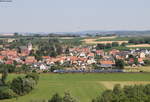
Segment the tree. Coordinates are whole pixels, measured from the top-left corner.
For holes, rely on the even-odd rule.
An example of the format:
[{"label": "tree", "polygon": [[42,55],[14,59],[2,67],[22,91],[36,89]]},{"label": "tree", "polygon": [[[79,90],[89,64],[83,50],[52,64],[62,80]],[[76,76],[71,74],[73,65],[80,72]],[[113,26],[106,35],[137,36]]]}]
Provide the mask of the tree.
[{"label": "tree", "polygon": [[97,102],[112,102],[113,98],[113,94],[112,90],[107,90],[103,92],[101,96],[101,98],[97,98]]},{"label": "tree", "polygon": [[63,98],[63,102],[76,102],[78,101],[74,98],[73,98],[69,92],[65,92],[65,96]]},{"label": "tree", "polygon": [[21,95],[22,95],[23,91],[22,93],[22,87],[23,79],[20,77],[18,77],[14,79],[13,80],[11,84],[11,88],[16,94]]},{"label": "tree", "polygon": [[52,57],[56,57],[57,55],[58,54],[54,51],[52,51],[50,55]]},{"label": "tree", "polygon": [[126,43],[124,42],[120,45],[124,47],[126,46]]},{"label": "tree", "polygon": [[101,49],[105,49],[105,44],[97,44],[96,48],[97,50]]},{"label": "tree", "polygon": [[125,64],[123,60],[117,59],[116,60],[116,67],[119,69],[124,69]]},{"label": "tree", "polygon": [[0,86],[0,99],[9,99],[14,97],[17,96],[13,91],[13,89],[12,91],[9,87],[5,86]]},{"label": "tree", "polygon": [[36,81],[36,85],[38,83],[39,79],[39,75],[36,73],[31,73],[29,74],[28,74],[24,77],[27,78],[31,78]]},{"label": "tree", "polygon": [[49,102],[63,102],[63,100],[61,96],[57,93],[55,94],[54,94],[50,100],[47,101]]},{"label": "tree", "polygon": [[4,86],[6,84],[6,80],[8,75],[8,69],[7,71],[6,67],[2,73],[2,77],[1,80]]},{"label": "tree", "polygon": [[69,54],[69,47],[67,47],[65,51],[65,54]]},{"label": "tree", "polygon": [[112,44],[108,43],[105,45],[105,49],[106,48],[108,49],[112,47]]},{"label": "tree", "polygon": [[113,89],[113,93],[117,94],[121,93],[122,90],[120,84],[116,84]]},{"label": "tree", "polygon": [[20,36],[19,35],[19,33],[15,32],[14,35],[16,37]]},{"label": "tree", "polygon": [[119,43],[117,42],[112,42],[112,47],[118,47],[119,45]]},{"label": "tree", "polygon": [[92,102],[150,102],[150,98],[149,93],[150,89],[150,85],[144,85],[146,86],[142,85],[126,86],[125,85],[122,89],[120,86],[121,85],[115,85],[113,89],[114,90],[107,90],[103,92],[101,96],[99,96],[95,99],[92,100]]},{"label": "tree", "polygon": [[34,87],[36,83],[35,80],[34,80],[31,78],[26,78],[18,77],[14,79],[13,80],[11,84],[11,88],[16,94],[20,95],[24,95],[30,92]]},{"label": "tree", "polygon": [[148,66],[150,65],[150,60],[144,60],[145,65]]}]

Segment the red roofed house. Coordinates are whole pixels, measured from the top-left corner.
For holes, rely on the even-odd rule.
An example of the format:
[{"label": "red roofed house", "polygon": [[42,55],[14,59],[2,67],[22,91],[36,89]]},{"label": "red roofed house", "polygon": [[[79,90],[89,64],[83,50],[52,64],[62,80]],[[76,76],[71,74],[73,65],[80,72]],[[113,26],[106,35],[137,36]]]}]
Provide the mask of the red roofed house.
[{"label": "red roofed house", "polygon": [[3,60],[5,57],[4,56],[0,56],[0,60]]},{"label": "red roofed house", "polygon": [[96,50],[96,54],[99,55],[104,56],[104,51],[102,50]]},{"label": "red roofed house", "polygon": [[25,63],[28,64],[32,64],[37,62],[37,61],[34,56],[29,56],[25,59]]},{"label": "red roofed house", "polygon": [[90,57],[94,57],[94,53],[90,53],[86,56]]},{"label": "red roofed house", "polygon": [[138,62],[141,64],[144,64],[144,62],[142,58],[138,58]]},{"label": "red roofed house", "polygon": [[100,60],[101,67],[106,68],[111,68],[114,64],[115,66],[115,62],[114,62],[110,60]]},{"label": "red roofed house", "polygon": [[8,60],[4,63],[7,64],[13,64],[13,60]]},{"label": "red roofed house", "polygon": [[109,54],[114,56],[120,52],[119,50],[114,49],[110,51],[109,50]]}]

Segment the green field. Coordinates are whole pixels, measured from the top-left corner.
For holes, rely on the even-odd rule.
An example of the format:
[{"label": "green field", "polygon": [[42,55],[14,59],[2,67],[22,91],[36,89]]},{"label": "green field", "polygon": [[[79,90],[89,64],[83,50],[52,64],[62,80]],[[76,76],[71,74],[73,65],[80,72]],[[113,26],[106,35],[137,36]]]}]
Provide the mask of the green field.
[{"label": "green field", "polygon": [[[150,81],[150,74],[148,73],[134,73],[136,74],[130,73],[124,73],[126,74],[118,73],[108,73],[106,74],[41,74],[40,76],[40,80],[36,88],[30,94],[23,96],[16,98],[18,99],[13,99],[0,101],[1,102],[31,102],[32,99],[32,102],[33,102],[37,100],[50,99],[51,96],[56,92],[60,93],[62,96],[65,91],[70,91],[71,94],[77,98],[81,102],[91,102],[91,99],[94,98],[99,95],[102,91],[106,89],[100,82],[103,81]],[[19,76],[21,75],[10,74],[8,79],[11,80],[15,77]]]}]

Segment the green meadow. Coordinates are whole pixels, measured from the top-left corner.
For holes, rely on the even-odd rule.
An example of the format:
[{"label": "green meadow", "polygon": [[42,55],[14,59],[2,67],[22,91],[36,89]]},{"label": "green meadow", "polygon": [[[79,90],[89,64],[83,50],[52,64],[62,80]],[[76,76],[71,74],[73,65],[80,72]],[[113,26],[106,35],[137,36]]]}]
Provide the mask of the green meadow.
[{"label": "green meadow", "polygon": [[[96,73],[94,74],[40,74],[40,78],[39,82],[37,86],[32,92],[27,95],[12,99],[6,100],[1,100],[0,102],[40,102],[40,99],[41,100],[45,100],[50,99],[51,96],[56,92],[62,95],[63,95],[65,91],[70,91],[71,94],[79,100],[81,101],[79,102],[91,102],[91,99],[101,94],[101,92],[105,90],[106,89],[105,86],[100,83],[102,81],[147,81],[145,82],[150,81],[150,74],[148,73],[99,73],[101,74]],[[22,76],[24,75],[14,74],[10,74],[8,77],[9,80],[11,80],[16,77],[18,76]],[[39,101],[37,101],[38,99]]]}]

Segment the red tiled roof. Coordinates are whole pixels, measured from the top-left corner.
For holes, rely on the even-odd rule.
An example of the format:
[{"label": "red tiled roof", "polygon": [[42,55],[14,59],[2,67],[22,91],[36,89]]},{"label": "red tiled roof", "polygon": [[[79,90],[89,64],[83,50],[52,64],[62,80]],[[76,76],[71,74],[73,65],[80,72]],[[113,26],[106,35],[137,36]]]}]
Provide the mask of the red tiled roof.
[{"label": "red tiled roof", "polygon": [[47,59],[51,58],[49,57],[51,56],[42,56],[42,58]]},{"label": "red tiled roof", "polygon": [[114,55],[120,52],[119,50],[114,49],[110,51],[109,50],[109,54],[113,54]]},{"label": "red tiled roof", "polygon": [[142,58],[138,58],[138,62],[143,62],[143,59]]},{"label": "red tiled roof", "polygon": [[0,56],[0,60],[3,60],[5,57],[4,56]]},{"label": "red tiled roof", "polygon": [[88,56],[90,56],[94,57],[94,53],[89,53]]},{"label": "red tiled roof", "polygon": [[134,58],[130,58],[129,61],[133,63],[134,62]]},{"label": "red tiled roof", "polygon": [[29,56],[25,59],[25,63],[30,64],[37,62],[37,61],[34,56]]},{"label": "red tiled roof", "polygon": [[4,63],[7,64],[13,64],[13,60],[8,60]]},{"label": "red tiled roof", "polygon": [[102,64],[116,64],[112,61],[108,60],[103,60],[99,62]]}]

